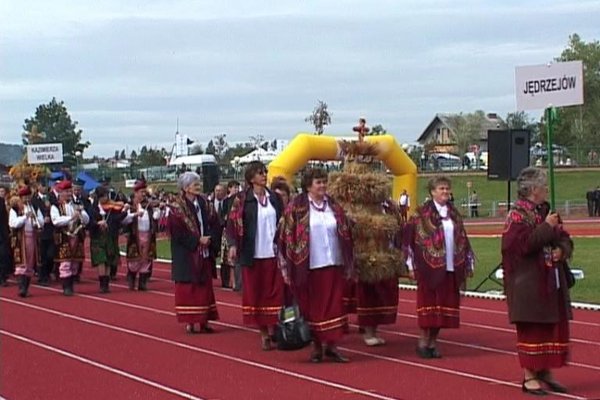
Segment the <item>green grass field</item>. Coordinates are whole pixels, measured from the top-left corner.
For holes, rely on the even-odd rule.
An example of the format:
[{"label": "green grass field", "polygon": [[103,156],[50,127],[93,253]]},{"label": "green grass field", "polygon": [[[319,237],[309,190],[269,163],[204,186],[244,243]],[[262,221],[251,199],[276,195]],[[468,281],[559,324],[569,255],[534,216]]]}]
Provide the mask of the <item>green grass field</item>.
[{"label": "green grass field", "polygon": [[[577,268],[583,268],[585,275],[585,279],[577,281],[575,286],[571,292],[572,300],[577,301],[600,303],[600,251],[600,238],[575,238],[575,254],[572,263],[572,267]],[[468,282],[468,289],[473,290],[500,262],[500,238],[473,238],[471,241],[477,257],[477,260],[474,277]],[[159,258],[171,259],[169,240],[162,240],[157,242],[157,249]],[[499,290],[502,288],[489,280],[481,287],[480,291]]]}]

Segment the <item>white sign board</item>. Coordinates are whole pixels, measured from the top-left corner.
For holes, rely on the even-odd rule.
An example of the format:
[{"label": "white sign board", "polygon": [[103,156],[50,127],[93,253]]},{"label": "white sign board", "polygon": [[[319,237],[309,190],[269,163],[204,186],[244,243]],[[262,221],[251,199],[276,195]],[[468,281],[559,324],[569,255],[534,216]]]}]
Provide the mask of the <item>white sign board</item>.
[{"label": "white sign board", "polygon": [[583,95],[583,65],[581,61],[574,61],[570,62],[559,62],[546,65],[524,66],[516,67],[515,72],[516,92],[517,110],[520,111],[540,109],[544,109],[550,106],[557,107],[583,104],[584,100]]},{"label": "white sign board", "polygon": [[125,182],[125,187],[128,188],[133,188],[135,186],[136,180],[137,179],[126,179]]},{"label": "white sign board", "polygon": [[27,145],[27,159],[29,164],[57,163],[63,163],[63,148],[62,143],[48,143],[44,144]]}]

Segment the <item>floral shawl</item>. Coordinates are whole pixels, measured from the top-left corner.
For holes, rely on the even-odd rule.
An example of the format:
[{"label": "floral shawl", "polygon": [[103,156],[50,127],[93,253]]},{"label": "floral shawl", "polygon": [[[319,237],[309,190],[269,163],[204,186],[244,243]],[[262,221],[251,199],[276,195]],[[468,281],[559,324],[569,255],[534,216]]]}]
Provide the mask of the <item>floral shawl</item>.
[{"label": "floral shawl", "polygon": [[[416,272],[426,280],[434,287],[442,281],[446,271],[446,257],[445,238],[442,223],[442,219],[433,201],[429,200],[423,206],[419,207],[405,228],[404,241],[404,250],[405,258],[412,254]],[[462,284],[466,276],[466,272],[472,269],[474,255],[464,227],[462,216],[451,203],[447,203],[448,211],[448,216],[454,224],[454,267],[458,282]]]},{"label": "floral shawl", "polygon": [[[279,264],[283,274],[290,278],[294,286],[301,287],[305,285],[309,270],[310,252],[309,246],[310,238],[309,200],[307,194],[303,193],[294,198],[288,205],[279,224],[278,241],[279,255]],[[352,238],[350,222],[341,206],[331,198],[327,197],[328,205],[333,211],[337,222],[338,234],[346,275],[348,277],[352,276],[354,263]]]}]

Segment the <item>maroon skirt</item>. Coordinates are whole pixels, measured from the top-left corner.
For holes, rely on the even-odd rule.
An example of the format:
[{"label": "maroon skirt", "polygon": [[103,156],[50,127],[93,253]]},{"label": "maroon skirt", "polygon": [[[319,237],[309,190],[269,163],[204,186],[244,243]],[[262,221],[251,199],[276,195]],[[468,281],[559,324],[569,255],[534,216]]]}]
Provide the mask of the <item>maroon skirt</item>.
[{"label": "maroon skirt", "polygon": [[458,328],[460,323],[459,313],[460,309],[460,295],[459,286],[456,281],[454,272],[447,272],[444,280],[435,289],[431,289],[426,282],[422,282],[418,281],[417,290],[417,308],[418,326],[423,329],[436,328]]},{"label": "maroon skirt", "polygon": [[200,285],[193,283],[175,283],[175,309],[178,322],[190,324],[197,323],[204,325],[210,320],[216,320],[219,318],[214,294],[212,280],[208,279],[204,284]]},{"label": "maroon skirt", "polygon": [[[521,367],[535,371],[557,368],[565,366],[568,360],[569,352],[569,323],[564,305],[561,301],[559,311],[560,321],[557,323],[540,323],[520,322],[516,323],[517,337],[517,350]],[[558,294],[562,297],[562,293]]]},{"label": "maroon skirt", "polygon": [[343,301],[344,307],[346,314],[355,314],[357,311],[357,300],[356,289],[357,283],[352,280],[345,280],[343,290]]},{"label": "maroon skirt", "polygon": [[284,302],[284,285],[283,278],[279,269],[275,258],[267,259],[255,259],[252,266],[246,266],[242,267],[242,276],[243,284],[242,303],[243,321],[245,325],[263,327],[276,325],[278,321],[278,314]]},{"label": "maroon skirt", "polygon": [[386,324],[395,324],[398,306],[399,287],[398,289],[398,279],[394,278],[371,284],[364,282],[357,283],[357,308],[358,322],[361,327],[367,326],[370,327]]},{"label": "maroon skirt", "polygon": [[302,313],[306,321],[310,327],[315,341],[323,343],[329,343],[333,344],[341,339],[347,327],[347,316],[343,301],[344,291],[347,281],[344,277],[343,267],[333,266],[310,270],[308,274],[307,285],[307,291],[305,299],[301,300],[299,305]]}]

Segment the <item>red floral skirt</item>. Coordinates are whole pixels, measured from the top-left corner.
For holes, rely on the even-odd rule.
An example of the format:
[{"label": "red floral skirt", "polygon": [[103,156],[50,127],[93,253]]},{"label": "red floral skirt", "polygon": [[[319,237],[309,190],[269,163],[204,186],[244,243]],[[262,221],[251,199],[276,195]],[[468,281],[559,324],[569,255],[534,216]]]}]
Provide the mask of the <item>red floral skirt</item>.
[{"label": "red floral skirt", "polygon": [[359,282],[357,285],[357,308],[358,322],[361,327],[366,326],[375,326],[385,324],[395,324],[398,306],[399,287],[397,278],[393,278],[374,283]]},{"label": "red floral skirt", "polygon": [[308,274],[306,298],[299,305],[304,318],[310,327],[315,340],[322,343],[335,343],[342,337],[348,324],[346,311],[344,305],[343,298],[347,280],[344,277],[343,267],[333,266],[310,270]]},{"label": "red floral skirt", "polygon": [[426,282],[418,282],[417,289],[417,308],[418,326],[423,329],[436,328],[458,328],[460,324],[459,312],[460,310],[460,292],[453,272],[447,272],[444,280],[435,289],[431,289]]},{"label": "red floral skirt", "polygon": [[213,289],[212,280],[208,279],[204,284],[200,285],[193,283],[175,283],[175,309],[178,322],[191,324],[194,323],[206,324],[209,320],[216,320],[219,318]]},{"label": "red floral skirt", "polygon": [[245,266],[242,267],[242,276],[243,284],[242,303],[243,321],[245,325],[263,327],[277,325],[279,312],[284,302],[284,285],[283,278],[279,269],[275,258],[268,259],[255,259],[253,265],[249,267]]}]

